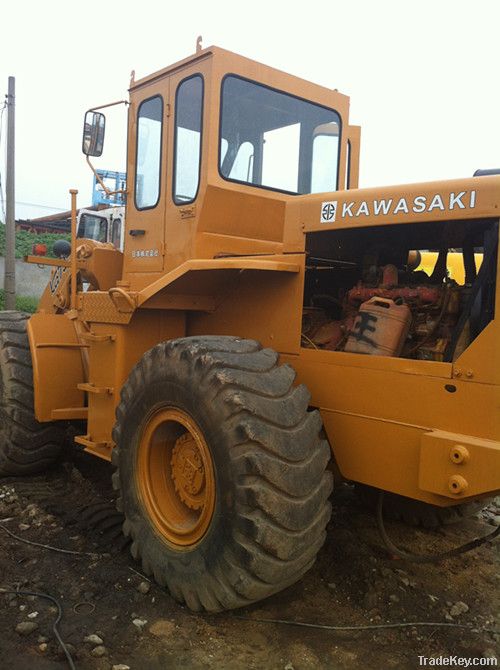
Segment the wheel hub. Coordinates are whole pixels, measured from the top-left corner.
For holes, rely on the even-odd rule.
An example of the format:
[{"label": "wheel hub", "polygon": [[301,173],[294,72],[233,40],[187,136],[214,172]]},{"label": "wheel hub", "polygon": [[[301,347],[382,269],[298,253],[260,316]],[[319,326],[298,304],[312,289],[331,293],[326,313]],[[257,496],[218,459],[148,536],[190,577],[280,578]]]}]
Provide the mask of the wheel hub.
[{"label": "wheel hub", "polygon": [[203,506],[205,493],[205,472],[201,455],[194,439],[190,433],[186,433],[176,440],[172,455],[171,463],[172,471],[172,478],[174,482],[175,489],[178,493],[182,501],[191,509],[198,510]]},{"label": "wheel hub", "polygon": [[215,508],[216,494],[214,468],[210,450],[201,430],[191,416],[179,409],[172,407],[161,407],[146,418],[142,428],[137,457],[136,480],[141,502],[150,521],[161,537],[172,546],[179,548],[192,547],[202,540],[210,525]]}]

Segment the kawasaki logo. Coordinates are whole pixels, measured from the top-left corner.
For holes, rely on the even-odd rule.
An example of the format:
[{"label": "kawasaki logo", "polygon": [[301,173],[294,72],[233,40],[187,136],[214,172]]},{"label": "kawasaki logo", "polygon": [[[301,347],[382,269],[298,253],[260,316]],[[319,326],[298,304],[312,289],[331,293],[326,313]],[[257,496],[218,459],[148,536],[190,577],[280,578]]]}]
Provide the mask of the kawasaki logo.
[{"label": "kawasaki logo", "polygon": [[412,199],[404,197],[397,199],[390,198],[370,201],[364,200],[360,202],[354,201],[342,203],[341,209],[338,205],[338,201],[327,201],[322,203],[320,221],[322,223],[330,223],[335,222],[338,213],[343,218],[369,216],[383,216],[403,214],[430,212],[434,210],[449,211],[457,209],[471,209],[475,207],[476,201],[476,190],[469,191],[462,191],[458,193],[451,193],[445,196],[439,194],[429,197],[420,194]]}]

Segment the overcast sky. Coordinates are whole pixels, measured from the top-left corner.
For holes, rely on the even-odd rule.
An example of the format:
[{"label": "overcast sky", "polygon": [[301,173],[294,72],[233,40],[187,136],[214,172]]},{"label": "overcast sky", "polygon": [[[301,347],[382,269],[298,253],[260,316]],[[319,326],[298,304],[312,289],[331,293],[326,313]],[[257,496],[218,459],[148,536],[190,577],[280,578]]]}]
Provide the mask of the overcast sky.
[{"label": "overcast sky", "polygon": [[[351,96],[351,123],[362,126],[361,161],[361,187],[470,176],[477,168],[500,167],[500,103],[498,29],[500,22],[499,0],[393,0],[342,0],[296,2],[191,0],[187,2],[121,1],[112,3],[45,0],[3,2],[1,28],[0,93],[6,92],[8,75],[16,76],[16,218],[35,217],[69,207],[68,188],[79,188],[79,206],[90,205],[92,176],[80,149],[83,114],[88,107],[126,97],[132,68],[138,78],[194,53],[197,34],[203,35],[203,46],[215,44]],[[105,153],[96,166],[121,170],[124,154],[113,150],[113,145],[125,147],[125,124],[116,114],[109,113]],[[7,118],[4,113],[0,172],[5,189],[4,145]]]}]

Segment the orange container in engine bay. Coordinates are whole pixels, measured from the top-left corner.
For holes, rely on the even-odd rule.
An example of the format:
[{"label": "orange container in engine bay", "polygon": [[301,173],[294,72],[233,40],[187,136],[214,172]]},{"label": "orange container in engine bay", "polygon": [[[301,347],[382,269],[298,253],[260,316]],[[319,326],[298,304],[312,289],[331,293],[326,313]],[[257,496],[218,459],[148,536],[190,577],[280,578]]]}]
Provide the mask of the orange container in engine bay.
[{"label": "orange container in engine bay", "polygon": [[397,304],[391,299],[375,296],[361,305],[344,350],[353,353],[361,353],[373,355],[399,356],[402,349],[410,328],[412,317],[410,309],[406,304]]}]

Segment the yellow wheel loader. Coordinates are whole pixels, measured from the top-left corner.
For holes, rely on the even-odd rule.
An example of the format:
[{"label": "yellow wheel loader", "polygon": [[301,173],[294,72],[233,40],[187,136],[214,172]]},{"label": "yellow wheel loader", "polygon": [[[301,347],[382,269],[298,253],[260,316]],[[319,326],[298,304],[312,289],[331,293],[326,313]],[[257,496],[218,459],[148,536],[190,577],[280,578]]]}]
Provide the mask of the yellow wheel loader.
[{"label": "yellow wheel loader", "polygon": [[[40,471],[57,458],[69,423],[87,426],[75,440],[86,451],[115,465],[114,483],[134,558],[181,602],[194,610],[216,611],[248,605],[295,583],[311,567],[324,541],[334,478],[385,493],[387,511],[426,526],[457,518],[500,490],[500,396],[498,254],[500,174],[479,174],[469,179],[358,189],[360,128],[350,125],[348,97],[215,47],[198,50],[194,55],[129,85],[127,198],[123,252],[110,243],[76,237],[76,192],[72,192],[73,228],[70,256],[44,262],[55,267],[36,314],[0,313],[0,475]],[[106,117],[97,107],[85,115],[83,149],[88,158],[102,154]],[[447,269],[448,253],[464,267],[454,278]],[[435,254],[433,264],[418,268],[423,253]]]}]

